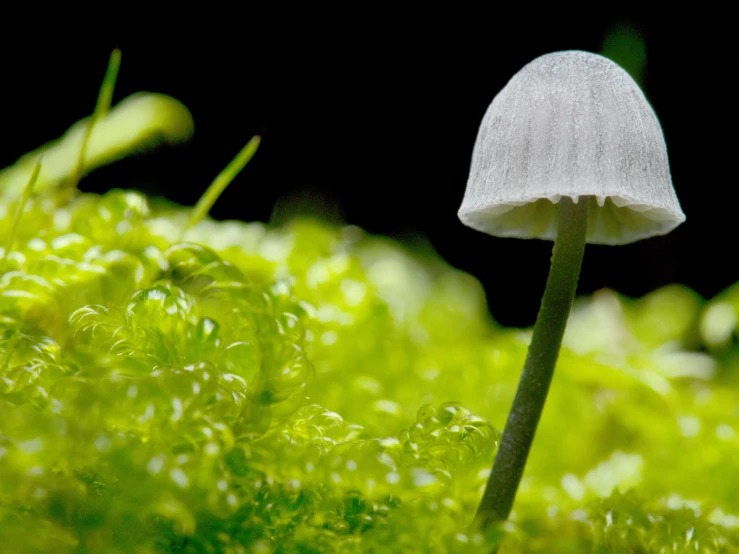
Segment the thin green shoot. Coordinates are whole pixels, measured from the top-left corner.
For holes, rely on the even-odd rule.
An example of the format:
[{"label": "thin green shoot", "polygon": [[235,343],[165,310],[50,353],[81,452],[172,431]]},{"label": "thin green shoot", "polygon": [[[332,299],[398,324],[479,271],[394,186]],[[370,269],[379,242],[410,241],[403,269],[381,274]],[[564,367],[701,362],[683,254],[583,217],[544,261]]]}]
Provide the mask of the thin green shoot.
[{"label": "thin green shoot", "polygon": [[24,188],[17,207],[10,232],[7,239],[6,247],[0,260],[0,274],[3,273],[7,258],[13,247],[19,228],[21,219],[30,196],[40,174],[42,157],[40,157],[35,165],[29,180]]},{"label": "thin green shoot", "polygon": [[75,189],[77,186],[82,176],[87,150],[91,135],[96,123],[106,115],[111,106],[112,98],[121,62],[121,53],[120,49],[114,49],[111,54],[105,76],[102,83],[98,96],[94,112],[87,125],[78,157],[76,167],[68,184],[68,189]]},{"label": "thin green shoot", "polygon": [[213,205],[226,188],[241,171],[251,159],[256,152],[261,141],[261,135],[255,135],[243,148],[231,162],[220,172],[194,207],[192,214],[185,229],[191,228],[204,218],[208,213]]}]

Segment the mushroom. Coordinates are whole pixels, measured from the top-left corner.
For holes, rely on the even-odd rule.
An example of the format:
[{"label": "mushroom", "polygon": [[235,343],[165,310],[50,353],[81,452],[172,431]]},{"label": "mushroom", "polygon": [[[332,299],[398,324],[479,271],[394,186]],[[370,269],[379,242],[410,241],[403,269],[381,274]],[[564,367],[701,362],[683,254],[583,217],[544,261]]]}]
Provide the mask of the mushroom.
[{"label": "mushroom", "polygon": [[617,245],[668,233],[685,220],[671,181],[665,143],[659,121],[637,84],[621,67],[603,56],[580,51],[562,51],[541,56],[523,67],[494,98],[482,121],[473,152],[470,174],[459,215],[465,225],[495,236],[554,240],[551,267],[521,378],[476,519],[483,529],[508,518],[548,392],[577,285],[586,242]]}]

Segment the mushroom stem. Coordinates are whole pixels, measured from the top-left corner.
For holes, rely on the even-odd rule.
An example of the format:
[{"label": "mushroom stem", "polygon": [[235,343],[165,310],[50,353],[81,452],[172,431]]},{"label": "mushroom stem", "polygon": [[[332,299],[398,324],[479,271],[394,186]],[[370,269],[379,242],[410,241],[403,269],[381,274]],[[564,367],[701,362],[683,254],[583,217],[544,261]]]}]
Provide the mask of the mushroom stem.
[{"label": "mushroom stem", "polygon": [[513,402],[489,479],[476,515],[476,521],[484,531],[492,525],[505,521],[509,516],[552,379],[566,325],[573,302],[582,263],[586,239],[589,196],[580,197],[577,203],[564,195],[559,202],[558,232],[554,244],[550,270],[539,312],[533,330],[533,335],[517,392]]}]

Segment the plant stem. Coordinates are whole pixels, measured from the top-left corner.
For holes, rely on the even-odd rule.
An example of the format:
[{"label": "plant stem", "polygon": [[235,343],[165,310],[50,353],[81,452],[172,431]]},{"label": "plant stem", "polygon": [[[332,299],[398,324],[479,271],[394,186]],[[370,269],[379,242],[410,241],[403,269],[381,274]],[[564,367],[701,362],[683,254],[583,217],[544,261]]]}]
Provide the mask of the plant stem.
[{"label": "plant stem", "polygon": [[29,180],[24,188],[18,204],[7,240],[6,245],[0,256],[0,276],[4,271],[5,264],[12,249],[19,229],[20,223],[24,213],[25,207],[30,197],[39,176],[42,164],[41,155],[36,162],[33,169]]},{"label": "plant stem", "polygon": [[225,189],[246,165],[250,161],[260,145],[261,139],[261,135],[255,135],[242,149],[232,161],[218,175],[198,201],[192,212],[186,228],[187,229],[192,227],[205,217],[215,202]]},{"label": "plant stem", "polygon": [[111,54],[105,76],[99,92],[95,108],[92,115],[88,119],[76,165],[74,171],[67,187],[69,189],[76,189],[84,171],[84,166],[88,147],[93,130],[96,124],[106,115],[110,108],[114,89],[120,67],[121,57],[121,51],[115,48]]},{"label": "plant stem", "polygon": [[587,227],[588,197],[581,197],[576,204],[569,197],[563,196],[559,204],[558,232],[554,244],[550,270],[539,312],[533,330],[533,335],[517,392],[513,402],[489,479],[476,515],[476,523],[485,531],[492,525],[505,521],[510,513],[551,382],[568,318],[574,298],[583,258]]}]

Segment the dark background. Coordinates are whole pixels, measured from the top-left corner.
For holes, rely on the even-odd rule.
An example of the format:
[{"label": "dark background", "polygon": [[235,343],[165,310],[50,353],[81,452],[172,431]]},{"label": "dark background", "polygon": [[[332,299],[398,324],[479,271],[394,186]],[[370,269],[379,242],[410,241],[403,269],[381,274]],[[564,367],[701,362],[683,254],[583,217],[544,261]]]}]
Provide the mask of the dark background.
[{"label": "dark background", "polygon": [[189,144],[141,155],[97,171],[80,183],[83,190],[101,192],[114,187],[132,187],[191,205],[253,134],[263,133],[263,143],[253,160],[225,192],[210,213],[214,218],[269,221],[278,201],[284,218],[293,209],[322,213],[374,232],[417,241],[421,235],[451,264],[478,277],[484,285],[493,317],[505,325],[532,325],[547,274],[551,246],[550,242],[492,238],[464,227],[457,219],[478,125],[491,99],[521,67],[542,53],[575,48],[599,53],[607,33],[618,25],[629,25],[645,39],[647,58],[643,87],[663,126],[670,159],[673,181],[688,221],[669,235],[619,247],[593,246],[587,247],[579,291],[585,294],[606,286],[635,298],[668,283],[684,283],[708,298],[739,278],[734,266],[737,220],[736,145],[735,30],[718,18],[691,17],[680,25],[657,18],[619,15],[555,21],[541,15],[534,23],[462,12],[451,19],[441,12],[433,22],[332,14],[340,23],[284,23],[280,17],[266,21],[243,17],[233,29],[205,24],[163,40],[151,40],[146,33],[95,38],[82,46],[5,49],[0,56],[3,66],[0,167],[11,164],[18,156],[63,133],[69,125],[92,112],[111,49],[120,46],[123,56],[114,103],[139,89],[168,93],[187,105],[195,118],[196,134]]}]

